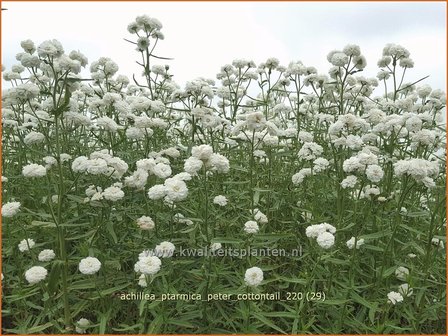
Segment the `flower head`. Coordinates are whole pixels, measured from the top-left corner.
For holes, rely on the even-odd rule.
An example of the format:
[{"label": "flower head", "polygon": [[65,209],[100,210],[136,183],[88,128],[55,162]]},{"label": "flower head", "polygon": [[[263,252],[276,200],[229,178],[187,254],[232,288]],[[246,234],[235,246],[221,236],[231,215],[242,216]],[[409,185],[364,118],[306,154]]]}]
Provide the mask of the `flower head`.
[{"label": "flower head", "polygon": [[38,256],[38,260],[42,262],[47,262],[53,260],[56,256],[54,251],[50,249],[45,249],[40,252]]},{"label": "flower head", "polygon": [[35,284],[45,279],[48,273],[46,269],[44,267],[38,266],[33,266],[25,272],[25,277],[29,284]]},{"label": "flower head", "polygon": [[18,245],[19,250],[22,252],[28,251],[29,250],[34,247],[35,243],[36,242],[32,239],[23,239]]},{"label": "flower head", "polygon": [[155,225],[155,224],[151,217],[147,216],[143,216],[137,219],[137,224],[141,230],[150,230],[154,229]]},{"label": "flower head", "polygon": [[392,291],[387,294],[388,300],[388,302],[392,303],[394,306],[397,302],[398,303],[403,301],[403,297],[400,293]]},{"label": "flower head", "polygon": [[152,275],[157,273],[160,269],[161,265],[161,260],[156,256],[148,256],[146,257],[141,257],[137,262],[134,267],[135,272],[137,272],[148,275]]},{"label": "flower head", "polygon": [[16,215],[19,211],[21,204],[20,202],[8,202],[2,205],[2,216],[5,217],[12,217]]},{"label": "flower head", "polygon": [[256,221],[247,221],[244,225],[244,231],[247,233],[253,234],[258,232],[259,231],[259,227]]},{"label": "flower head", "polygon": [[84,274],[89,275],[97,273],[100,269],[101,267],[101,263],[97,258],[93,257],[89,257],[82,259],[79,264],[79,271]]},{"label": "flower head", "polygon": [[256,267],[252,267],[252,268],[247,269],[245,273],[245,279],[244,277],[245,283],[249,286],[257,287],[263,280],[263,272],[260,268]]}]

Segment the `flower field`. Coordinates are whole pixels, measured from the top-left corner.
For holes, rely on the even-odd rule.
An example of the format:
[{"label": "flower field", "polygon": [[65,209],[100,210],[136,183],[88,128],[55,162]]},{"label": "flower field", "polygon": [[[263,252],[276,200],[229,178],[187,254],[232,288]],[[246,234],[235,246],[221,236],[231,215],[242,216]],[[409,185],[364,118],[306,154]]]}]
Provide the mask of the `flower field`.
[{"label": "flower field", "polygon": [[412,333],[445,334],[446,330],[446,157],[445,93],[412,76],[414,63],[408,50],[400,45],[386,44],[380,60],[367,60],[379,68],[376,78],[362,77],[367,61],[358,45],[347,45],[328,53],[328,69],[317,69],[296,60],[284,66],[274,57],[260,64],[238,58],[221,67],[215,79],[195,78],[180,88],[170,70],[169,61],[157,53],[157,45],[164,40],[162,23],[143,14],[128,26],[127,39],[142,73],[122,75],[117,64],[107,56],[91,62],[79,51],[67,51],[58,40],[22,41],[16,65],[2,71],[4,83],[2,94],[2,329],[4,334],[174,334],[408,334]]}]

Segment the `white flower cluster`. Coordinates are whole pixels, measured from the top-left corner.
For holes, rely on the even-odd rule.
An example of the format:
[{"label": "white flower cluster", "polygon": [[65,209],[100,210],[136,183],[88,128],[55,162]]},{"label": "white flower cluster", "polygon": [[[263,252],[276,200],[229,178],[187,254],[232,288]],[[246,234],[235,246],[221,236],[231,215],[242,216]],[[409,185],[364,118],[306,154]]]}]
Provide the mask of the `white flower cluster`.
[{"label": "white flower cluster", "polygon": [[350,249],[354,249],[354,248],[358,249],[364,244],[365,240],[361,238],[362,239],[358,239],[354,237],[350,237],[352,238],[346,242],[347,247]]},{"label": "white flower cluster", "polygon": [[208,170],[213,172],[222,173],[228,173],[230,167],[228,159],[222,155],[217,153],[214,153],[212,147],[204,144],[205,145],[194,146],[192,149],[191,156],[185,161],[184,166],[184,170],[188,173],[193,176],[197,175],[200,170],[204,167]]},{"label": "white flower cluster", "polygon": [[412,158],[414,159],[400,160],[394,164],[394,168],[395,174],[399,177],[405,175],[411,176],[414,180],[423,184],[427,187],[431,188],[435,186],[434,178],[438,177],[439,171],[439,165],[437,161],[430,161],[422,159],[416,158]]},{"label": "white flower cluster", "polygon": [[318,144],[314,142],[305,142],[301,148],[298,153],[298,157],[303,160],[309,161],[314,160],[321,156],[323,152],[323,147]]},{"label": "white flower cluster", "polygon": [[335,243],[335,239],[334,235],[336,232],[336,228],[328,223],[320,223],[322,224],[317,224],[306,227],[306,237],[316,239],[317,244],[324,249],[328,249],[332,247]]},{"label": "white flower cluster", "polygon": [[18,245],[18,247],[21,253],[22,252],[28,251],[31,249],[35,246],[35,241],[32,239],[23,239]]},{"label": "white flower cluster", "polygon": [[[353,156],[343,162],[343,168],[344,172],[349,173],[364,173],[369,181],[376,183],[381,181],[384,176],[384,171],[378,163],[378,157],[373,153],[367,149],[362,151],[361,151],[355,156]],[[345,188],[352,188],[356,182],[351,177],[350,180],[347,180],[341,184]]]},{"label": "white flower cluster", "polygon": [[413,288],[410,287],[408,283],[405,283],[398,286],[398,292],[392,291],[387,294],[388,300],[388,302],[394,305],[396,304],[404,301],[404,298],[409,297],[413,294]]},{"label": "white flower cluster", "polygon": [[128,170],[128,164],[120,158],[112,156],[106,149],[101,151],[93,152],[89,157],[81,156],[74,159],[71,166],[74,173],[83,173],[95,175],[103,175],[110,176],[116,179],[120,179]]},{"label": "white flower cluster", "polygon": [[165,202],[169,204],[174,202],[178,202],[186,199],[188,195],[188,188],[185,182],[181,178],[177,177],[167,178],[163,185],[159,184],[154,186],[149,189],[147,195],[152,200],[158,200],[164,198]]},{"label": "white flower cluster", "polygon": [[114,202],[118,201],[124,198],[125,195],[121,188],[123,183],[117,182],[111,186],[107,188],[103,191],[102,187],[91,185],[86,189],[85,193],[87,197],[85,199],[85,203],[92,201],[99,201],[105,199]]}]

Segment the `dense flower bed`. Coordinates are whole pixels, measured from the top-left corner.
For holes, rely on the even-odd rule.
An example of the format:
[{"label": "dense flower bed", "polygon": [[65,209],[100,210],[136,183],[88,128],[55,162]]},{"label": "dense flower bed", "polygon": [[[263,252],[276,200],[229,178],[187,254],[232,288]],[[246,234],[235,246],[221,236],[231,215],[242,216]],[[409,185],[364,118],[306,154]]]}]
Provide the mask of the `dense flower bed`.
[{"label": "dense flower bed", "polygon": [[[393,44],[385,45],[376,79],[361,76],[367,63],[358,46],[351,44],[327,54],[331,68],[326,75],[297,60],[284,67],[273,57],[260,64],[240,58],[222,67],[215,80],[198,77],[180,88],[154,49],[164,38],[160,21],[142,15],[128,26],[129,42],[136,48],[143,75],[129,77],[119,74],[119,66],[107,56],[91,63],[89,76],[80,76],[89,61],[80,51],[66,52],[60,42],[51,39],[37,45],[31,40],[20,42],[24,51],[16,56],[18,64],[3,72],[3,79],[12,84],[2,92],[2,249],[3,331],[9,333],[294,333],[445,333],[445,92],[433,89],[417,78],[405,83],[406,74],[412,79],[413,62],[406,48]],[[124,300],[128,293],[139,293],[151,299]],[[181,249],[197,254],[181,255]]]}]

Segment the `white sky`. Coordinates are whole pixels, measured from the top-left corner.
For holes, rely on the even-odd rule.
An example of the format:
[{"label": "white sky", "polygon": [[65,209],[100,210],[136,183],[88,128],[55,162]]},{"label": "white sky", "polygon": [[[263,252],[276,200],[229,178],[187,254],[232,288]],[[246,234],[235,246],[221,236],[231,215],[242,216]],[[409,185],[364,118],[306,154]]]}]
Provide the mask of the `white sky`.
[{"label": "white sky", "polygon": [[162,21],[165,40],[159,42],[156,54],[160,56],[173,57],[174,61],[168,61],[177,82],[182,85],[187,81],[200,76],[214,79],[221,66],[237,58],[253,59],[257,64],[264,61],[269,57],[278,57],[284,66],[293,60],[301,60],[306,66],[315,66],[319,73],[327,73],[330,65],[326,60],[327,53],[334,49],[341,49],[348,43],[359,44],[368,64],[362,76],[375,76],[378,70],[376,64],[386,43],[399,43],[409,50],[416,67],[409,71],[405,81],[409,82],[431,75],[425,82],[435,88],[446,90],[446,2],[380,2],[376,3],[356,2],[319,3],[303,2],[167,2],[18,2],[2,1],[2,6],[9,9],[2,12],[2,62],[7,68],[16,63],[15,56],[21,50],[20,41],[30,38],[38,44],[45,40],[55,38],[62,43],[67,53],[74,49],[82,51],[91,62],[102,56],[110,57],[121,67],[119,72],[132,78],[132,73],[140,74],[140,69],[134,62],[140,58],[133,46],[123,40],[132,36],[126,30],[127,25],[139,15],[146,14]]}]

